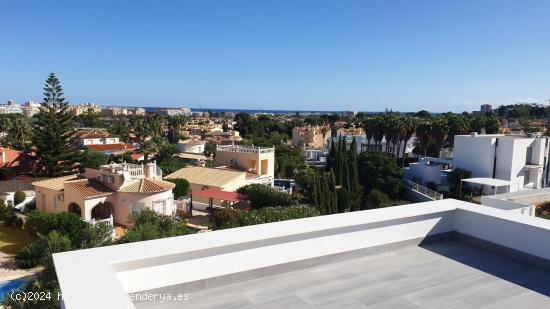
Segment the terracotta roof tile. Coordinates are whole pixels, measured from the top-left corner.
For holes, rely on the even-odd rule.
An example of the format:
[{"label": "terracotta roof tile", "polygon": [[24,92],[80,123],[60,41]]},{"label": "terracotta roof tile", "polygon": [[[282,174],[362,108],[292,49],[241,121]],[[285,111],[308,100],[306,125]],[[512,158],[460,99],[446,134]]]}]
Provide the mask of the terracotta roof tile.
[{"label": "terracotta roof tile", "polygon": [[100,152],[111,151],[109,152],[129,151],[134,150],[134,149],[133,145],[129,144],[125,144],[120,143],[116,144],[106,144],[86,145],[85,147],[91,150]]},{"label": "terracotta roof tile", "polygon": [[59,191],[63,190],[65,181],[69,181],[72,180],[76,180],[80,178],[80,176],[75,174],[76,175],[71,175],[54,178],[51,178],[43,180],[33,182],[32,185],[54,190]]},{"label": "terracotta roof tile", "polygon": [[113,194],[115,191],[105,185],[99,181],[94,179],[78,179],[80,180],[66,181],[64,184],[65,191],[69,190],[73,190],[81,196],[86,199],[90,198],[94,198],[106,196]]},{"label": "terracotta roof tile", "polygon": [[136,179],[124,185],[118,189],[119,192],[134,193],[155,193],[167,191],[173,189],[175,186],[175,184],[166,181],[149,179]]}]

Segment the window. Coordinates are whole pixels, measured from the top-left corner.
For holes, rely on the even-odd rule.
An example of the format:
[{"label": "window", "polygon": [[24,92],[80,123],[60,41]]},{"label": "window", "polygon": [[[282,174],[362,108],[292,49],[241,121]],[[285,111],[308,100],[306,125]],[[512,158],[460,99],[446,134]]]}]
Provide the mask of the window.
[{"label": "window", "polygon": [[163,215],[165,214],[165,201],[155,201],[153,204],[153,208],[156,213]]},{"label": "window", "polygon": [[60,194],[58,195],[57,196],[57,200],[61,202],[65,201],[64,200],[64,194]]},{"label": "window", "polygon": [[145,203],[135,202],[131,204],[131,211],[134,213],[138,213],[145,209],[146,208],[146,204]]}]

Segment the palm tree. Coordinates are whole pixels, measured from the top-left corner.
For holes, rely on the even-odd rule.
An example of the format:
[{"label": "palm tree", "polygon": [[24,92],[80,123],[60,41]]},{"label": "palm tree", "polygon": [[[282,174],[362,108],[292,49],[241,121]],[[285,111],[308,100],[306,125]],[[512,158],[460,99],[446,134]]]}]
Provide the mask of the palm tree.
[{"label": "palm tree", "polygon": [[374,136],[375,126],[375,121],[376,121],[375,117],[370,117],[365,119],[364,124],[365,133],[367,138],[367,149],[370,149],[371,138],[372,140]]},{"label": "palm tree", "polygon": [[28,144],[32,137],[32,130],[30,126],[26,121],[21,118],[15,118],[11,126],[8,131],[8,140],[14,145],[18,148],[24,148],[24,145]]},{"label": "palm tree", "polygon": [[374,118],[374,124],[373,137],[375,141],[377,147],[376,147],[378,151],[382,151],[382,146],[381,144],[384,137],[384,131],[385,127],[384,122],[382,116],[379,115]]},{"label": "palm tree", "polygon": [[416,130],[416,135],[417,139],[415,145],[414,151],[416,154],[426,156],[430,141],[432,132],[431,120],[425,120],[417,125]]},{"label": "palm tree", "polygon": [[0,134],[1,142],[3,145],[6,141],[6,137],[12,125],[11,119],[6,116],[2,116],[0,119]]},{"label": "palm tree", "polygon": [[448,120],[445,116],[439,116],[434,119],[432,123],[433,136],[435,141],[436,151],[436,152],[438,156],[443,146],[449,131],[449,127]]},{"label": "palm tree", "polygon": [[454,145],[454,141],[455,135],[467,134],[470,128],[469,120],[465,118],[466,117],[460,115],[456,116],[457,115],[453,115],[447,117],[449,121],[448,123],[449,131],[448,135],[447,140],[451,149],[453,149]]},{"label": "palm tree", "polygon": [[412,138],[413,135],[415,134],[419,124],[418,120],[416,118],[406,117],[405,116],[404,127],[403,143],[402,158],[402,168],[404,165],[405,157],[407,141]]},{"label": "palm tree", "polygon": [[144,161],[146,164],[149,160],[149,155],[151,154],[155,154],[158,152],[159,146],[154,140],[147,140],[149,141],[142,142],[138,152],[144,155]]}]

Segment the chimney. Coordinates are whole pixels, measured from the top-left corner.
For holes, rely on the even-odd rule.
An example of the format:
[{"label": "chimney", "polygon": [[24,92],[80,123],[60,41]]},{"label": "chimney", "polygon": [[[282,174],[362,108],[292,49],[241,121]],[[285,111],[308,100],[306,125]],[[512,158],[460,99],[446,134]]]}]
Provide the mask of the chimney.
[{"label": "chimney", "polygon": [[477,137],[478,133],[476,132],[471,132],[471,137]]},{"label": "chimney", "polygon": [[144,167],[144,177],[148,179],[150,179],[154,178],[155,173],[154,169],[156,168],[156,164],[152,163],[147,163]]}]

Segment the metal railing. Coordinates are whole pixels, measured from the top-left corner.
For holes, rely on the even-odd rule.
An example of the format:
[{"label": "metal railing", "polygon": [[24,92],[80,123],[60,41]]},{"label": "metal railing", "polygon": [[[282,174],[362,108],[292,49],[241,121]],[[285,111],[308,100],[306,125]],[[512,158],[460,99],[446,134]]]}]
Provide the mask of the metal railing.
[{"label": "metal railing", "polygon": [[406,188],[407,188],[414,191],[424,195],[434,200],[442,200],[444,195],[436,191],[430,189],[417,183],[413,182],[409,180],[405,180],[404,183]]},{"label": "metal railing", "polygon": [[274,148],[262,147],[251,146],[229,145],[218,145],[217,147],[217,151],[235,152],[242,153],[269,153],[274,152]]}]

